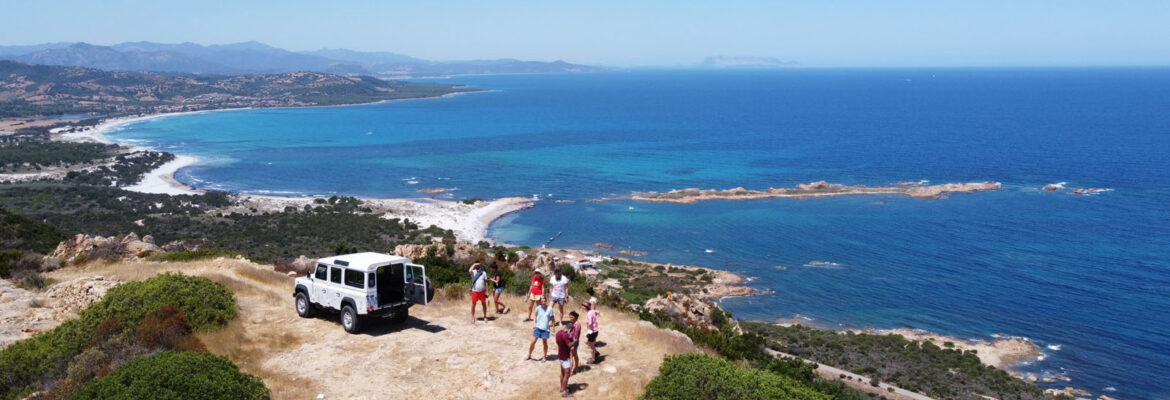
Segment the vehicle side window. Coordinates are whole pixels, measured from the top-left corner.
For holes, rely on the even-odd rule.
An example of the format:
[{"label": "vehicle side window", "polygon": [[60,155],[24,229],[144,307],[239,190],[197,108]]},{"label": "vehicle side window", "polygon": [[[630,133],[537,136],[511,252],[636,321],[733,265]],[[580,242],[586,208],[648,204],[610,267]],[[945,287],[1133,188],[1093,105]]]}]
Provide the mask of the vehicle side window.
[{"label": "vehicle side window", "polygon": [[340,284],[342,279],[342,268],[332,267],[330,269],[330,282]]},{"label": "vehicle side window", "polygon": [[324,280],[328,279],[327,278],[327,268],[324,264],[319,264],[317,267],[315,275],[315,279]]},{"label": "vehicle side window", "polygon": [[376,286],[376,280],[375,278],[376,274],[372,272],[368,274],[367,284],[367,288],[375,288]]},{"label": "vehicle side window", "polygon": [[358,271],[346,269],[344,273],[345,273],[345,285],[356,288],[363,289],[364,280],[363,282],[364,274]]}]

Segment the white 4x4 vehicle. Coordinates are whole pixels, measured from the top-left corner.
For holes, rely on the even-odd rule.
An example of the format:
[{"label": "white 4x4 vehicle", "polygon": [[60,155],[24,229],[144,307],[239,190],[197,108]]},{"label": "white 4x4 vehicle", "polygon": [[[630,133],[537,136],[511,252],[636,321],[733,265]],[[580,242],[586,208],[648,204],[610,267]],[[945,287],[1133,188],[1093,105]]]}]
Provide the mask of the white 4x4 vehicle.
[{"label": "white 4x4 vehicle", "polygon": [[426,276],[425,266],[414,264],[407,258],[370,252],[327,257],[319,259],[316,267],[305,276],[296,278],[294,293],[296,311],[301,317],[310,318],[315,310],[324,308],[339,309],[342,326],[349,333],[359,332],[362,317],[388,317],[397,322],[405,320],[409,307],[415,304],[426,305],[434,296],[433,286]]}]

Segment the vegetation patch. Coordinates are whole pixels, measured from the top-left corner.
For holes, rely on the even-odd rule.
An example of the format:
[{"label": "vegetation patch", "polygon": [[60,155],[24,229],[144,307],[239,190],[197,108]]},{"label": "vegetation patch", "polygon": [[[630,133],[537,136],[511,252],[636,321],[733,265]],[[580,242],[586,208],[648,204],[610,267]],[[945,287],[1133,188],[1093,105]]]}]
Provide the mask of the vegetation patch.
[{"label": "vegetation patch", "polygon": [[881,381],[937,398],[977,400],[987,396],[996,398],[1029,399],[1050,398],[1037,386],[1011,376],[1006,371],[982,364],[975,353],[940,347],[930,342],[910,341],[899,335],[879,335],[821,330],[800,326],[783,327],[762,323],[743,323],[744,330],[765,337],[776,350],[815,360],[866,375]]},{"label": "vegetation patch", "polygon": [[228,399],[268,399],[272,395],[259,378],[241,371],[227,358],[213,354],[184,351],[167,351],[154,355],[135,359],[118,368],[107,376],[94,380],[76,393],[72,399],[183,399],[192,400],[205,399],[209,400]]},{"label": "vegetation patch", "polygon": [[667,357],[660,367],[660,374],[647,385],[643,399],[774,399],[829,400],[835,398],[818,391],[801,381],[765,370],[741,367],[732,362],[701,354],[685,354]]},{"label": "vegetation patch", "polygon": [[[236,304],[232,293],[224,286],[205,278],[173,274],[164,274],[143,281],[126,283],[110,289],[105,298],[82,311],[77,319],[67,321],[52,330],[12,344],[0,352],[0,398],[15,399],[37,390],[45,390],[54,382],[73,382],[74,387],[87,379],[102,375],[104,367],[162,348],[202,349],[182,337],[197,330],[216,329],[223,327],[236,315]],[[69,386],[57,390],[69,391]]]}]

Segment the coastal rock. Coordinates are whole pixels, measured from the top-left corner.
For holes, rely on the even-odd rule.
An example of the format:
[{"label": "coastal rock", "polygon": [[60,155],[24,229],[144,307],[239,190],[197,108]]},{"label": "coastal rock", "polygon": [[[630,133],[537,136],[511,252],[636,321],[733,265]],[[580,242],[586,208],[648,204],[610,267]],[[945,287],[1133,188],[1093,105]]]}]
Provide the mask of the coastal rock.
[{"label": "coastal rock", "polygon": [[594,243],[593,247],[608,249],[612,249],[616,246],[615,245],[607,243],[597,242],[599,243]]},{"label": "coastal rock", "polygon": [[1056,191],[1063,189],[1063,186],[1058,184],[1048,184],[1043,187],[1043,190],[1047,192]]},{"label": "coastal rock", "polygon": [[301,255],[289,264],[289,267],[294,271],[298,273],[303,273],[308,271],[313,268],[316,263],[316,259],[310,259],[303,255]]},{"label": "coastal rock", "polygon": [[718,330],[711,318],[711,312],[717,308],[713,302],[698,297],[680,293],[673,293],[668,296],[659,296],[646,301],[645,310],[651,312],[661,311],[673,321],[687,327],[704,330]]},{"label": "coastal rock", "polygon": [[435,255],[442,258],[447,258],[461,262],[472,262],[480,260],[484,254],[482,250],[472,244],[464,242],[457,242],[453,244],[454,252],[449,256],[447,250],[448,244],[440,243],[436,243],[431,245],[411,244],[406,244],[395,246],[394,254],[403,257],[414,259],[423,258],[428,254],[429,248],[434,247]]},{"label": "coastal rock", "polygon": [[834,185],[826,181],[822,180],[823,181],[819,181],[806,184],[798,184],[797,187],[799,190],[806,191],[825,190],[834,187]]},{"label": "coastal rock", "polygon": [[628,250],[621,250],[617,253],[622,255],[639,256],[644,256],[648,254],[649,253],[644,251]]},{"label": "coastal rock", "polygon": [[410,244],[403,244],[395,247],[394,253],[395,255],[412,259],[423,258],[426,254],[426,245]]},{"label": "coastal rock", "polygon": [[164,252],[162,248],[154,244],[142,241],[136,234],[132,233],[121,238],[94,236],[81,234],[62,242],[58,246],[50,255],[45,258],[46,262],[57,262],[50,260],[57,259],[69,264],[82,264],[95,260],[111,260],[144,258],[156,254]]}]

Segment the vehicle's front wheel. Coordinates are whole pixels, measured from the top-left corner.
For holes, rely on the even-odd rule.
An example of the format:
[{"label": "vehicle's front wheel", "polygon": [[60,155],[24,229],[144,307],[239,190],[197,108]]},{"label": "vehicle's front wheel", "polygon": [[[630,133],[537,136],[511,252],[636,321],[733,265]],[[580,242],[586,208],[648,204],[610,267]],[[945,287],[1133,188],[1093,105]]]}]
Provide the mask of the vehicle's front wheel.
[{"label": "vehicle's front wheel", "polygon": [[312,316],[313,312],[312,306],[305,292],[298,292],[295,298],[295,307],[297,312],[300,317],[304,318],[308,318]]},{"label": "vehicle's front wheel", "polygon": [[342,308],[340,317],[341,319],[341,323],[346,332],[351,333],[357,333],[360,327],[360,322],[359,317],[353,307],[347,305]]}]

